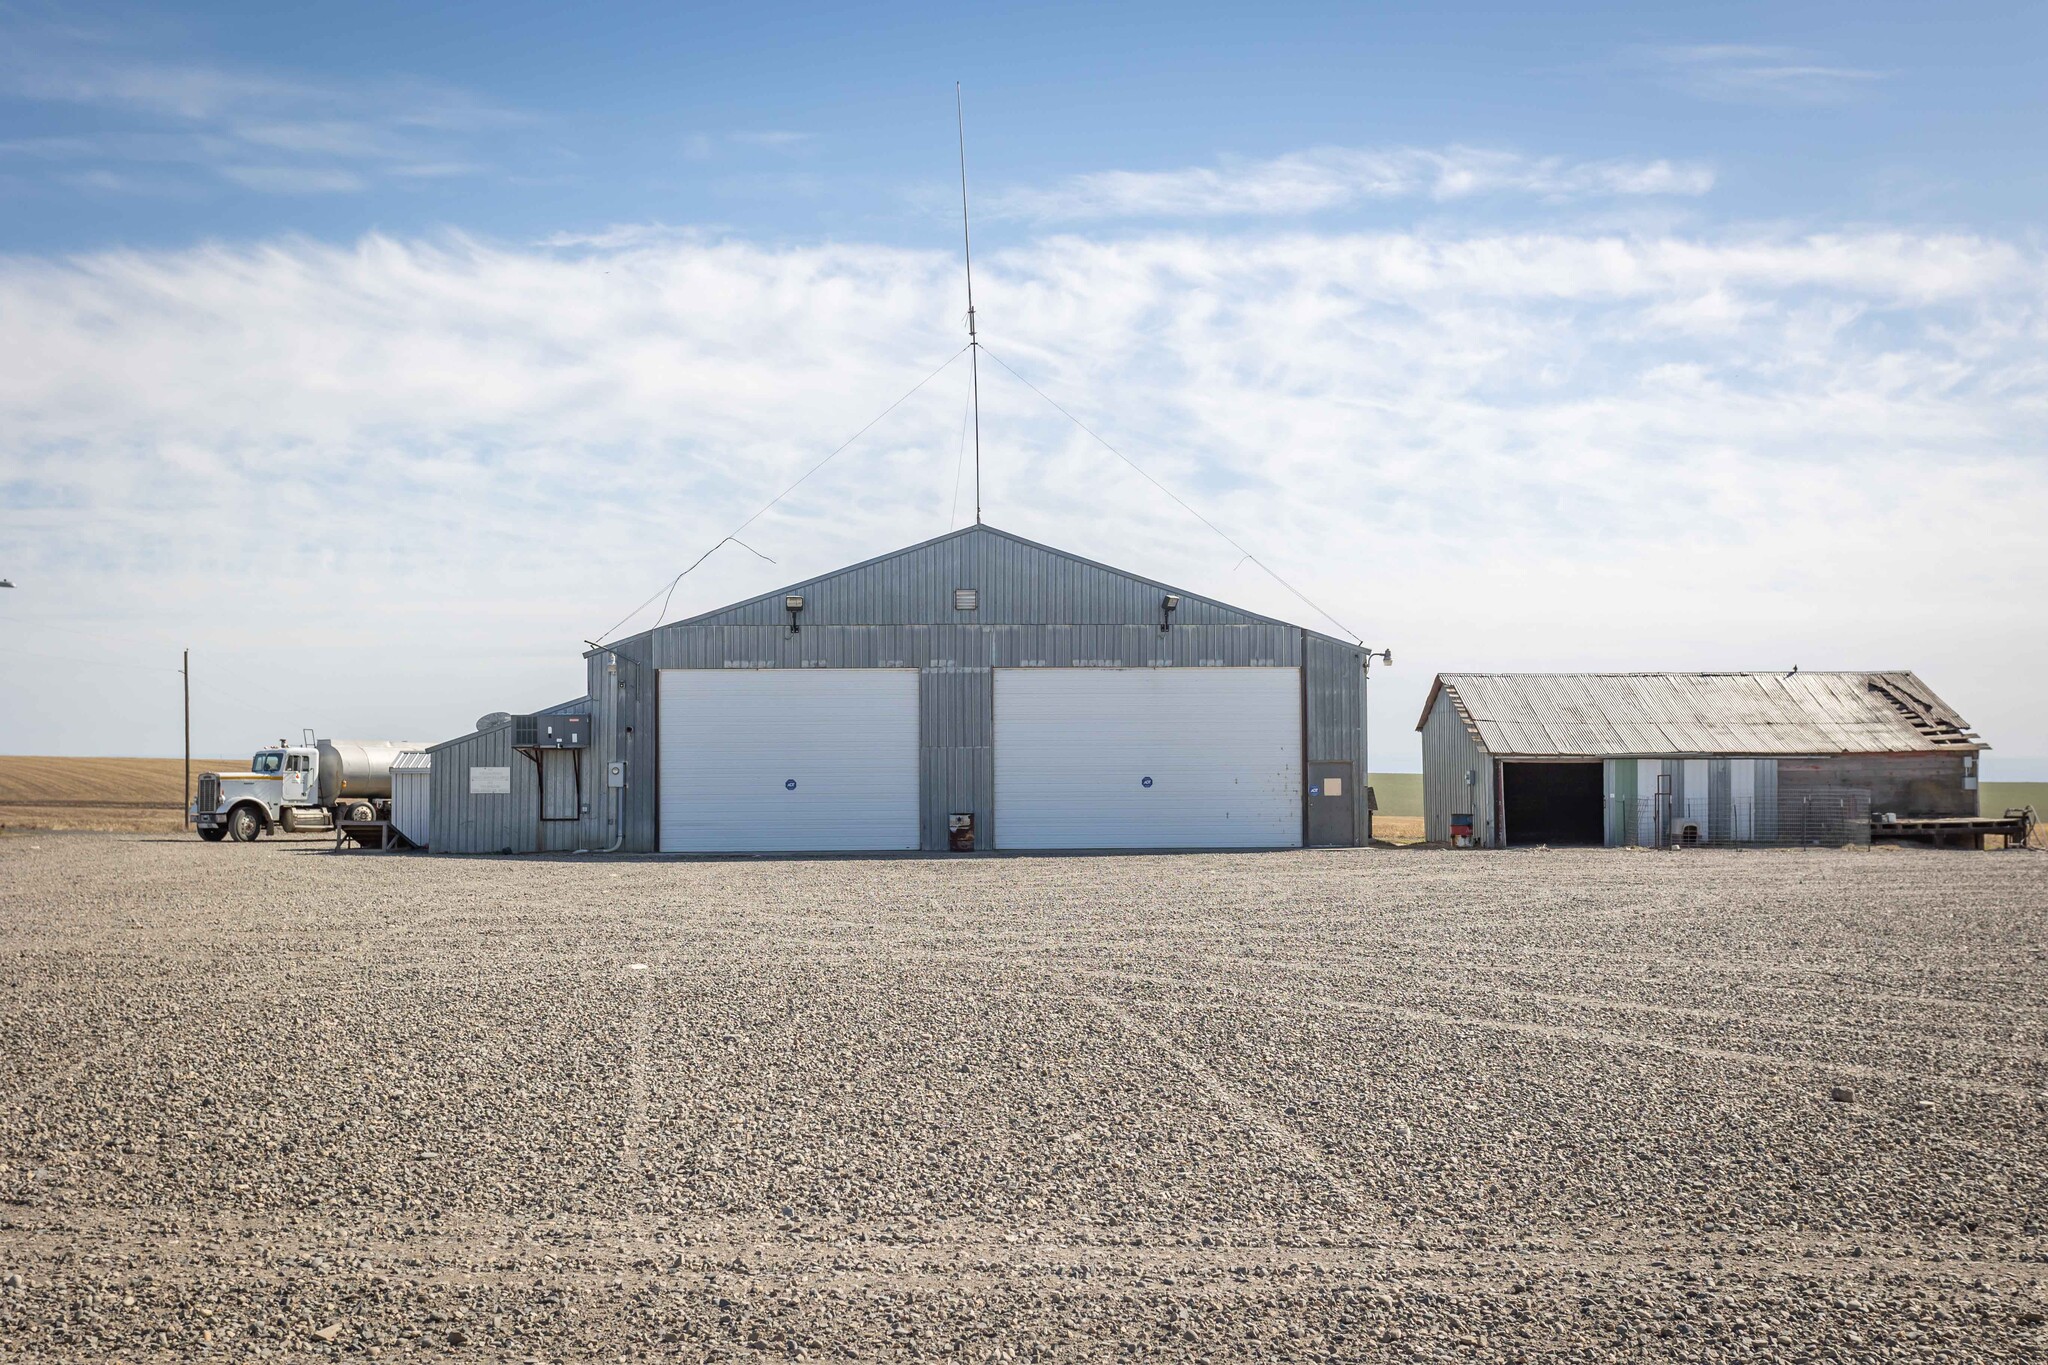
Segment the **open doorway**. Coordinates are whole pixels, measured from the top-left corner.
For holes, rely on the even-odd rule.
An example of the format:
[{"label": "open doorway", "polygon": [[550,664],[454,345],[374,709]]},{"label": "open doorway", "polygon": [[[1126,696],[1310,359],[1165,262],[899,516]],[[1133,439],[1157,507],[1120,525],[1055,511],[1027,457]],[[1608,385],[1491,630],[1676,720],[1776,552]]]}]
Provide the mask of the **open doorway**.
[{"label": "open doorway", "polygon": [[1546,845],[1603,845],[1602,762],[1587,762],[1503,762],[1502,769],[1506,842],[1511,846]]}]

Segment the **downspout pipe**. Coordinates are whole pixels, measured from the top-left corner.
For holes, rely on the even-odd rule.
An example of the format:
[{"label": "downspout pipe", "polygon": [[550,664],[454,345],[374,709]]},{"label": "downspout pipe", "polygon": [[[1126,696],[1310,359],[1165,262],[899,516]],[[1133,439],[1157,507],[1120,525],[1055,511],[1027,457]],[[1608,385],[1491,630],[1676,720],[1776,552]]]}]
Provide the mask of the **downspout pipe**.
[{"label": "downspout pipe", "polygon": [[[617,853],[622,847],[625,835],[624,826],[624,804],[626,788],[623,782],[611,799],[611,814],[616,832],[615,838],[610,846],[601,851],[605,854]],[[624,685],[618,676],[618,659],[615,653],[608,652],[606,656],[607,674],[613,679],[615,694],[613,718],[619,715],[624,694]],[[622,741],[615,738],[615,751],[624,746]],[[578,853],[589,853],[591,849],[579,849]]]},{"label": "downspout pipe", "polygon": [[619,852],[624,839],[623,808],[625,789],[623,785],[617,791],[613,804],[617,833],[613,843],[603,851],[608,854]]}]

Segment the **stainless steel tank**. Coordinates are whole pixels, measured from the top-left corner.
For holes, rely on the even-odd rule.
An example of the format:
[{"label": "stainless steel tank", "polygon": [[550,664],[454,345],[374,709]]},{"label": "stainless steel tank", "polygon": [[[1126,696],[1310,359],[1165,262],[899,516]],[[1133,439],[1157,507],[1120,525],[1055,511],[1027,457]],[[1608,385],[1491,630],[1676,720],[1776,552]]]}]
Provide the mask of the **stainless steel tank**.
[{"label": "stainless steel tank", "polygon": [[392,790],[390,764],[400,753],[421,751],[429,747],[429,742],[374,740],[332,740],[316,739],[319,756],[319,801],[324,806],[332,806],[344,799],[376,799],[389,797]]}]

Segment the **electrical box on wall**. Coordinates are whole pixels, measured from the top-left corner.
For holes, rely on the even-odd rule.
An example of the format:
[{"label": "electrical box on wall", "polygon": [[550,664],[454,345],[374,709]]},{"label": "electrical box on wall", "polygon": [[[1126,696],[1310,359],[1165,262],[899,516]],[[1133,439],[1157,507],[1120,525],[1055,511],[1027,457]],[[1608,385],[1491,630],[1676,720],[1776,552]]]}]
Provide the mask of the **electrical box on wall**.
[{"label": "electrical box on wall", "polygon": [[606,784],[608,788],[621,789],[625,786],[626,765],[624,761],[614,761],[607,763]]}]

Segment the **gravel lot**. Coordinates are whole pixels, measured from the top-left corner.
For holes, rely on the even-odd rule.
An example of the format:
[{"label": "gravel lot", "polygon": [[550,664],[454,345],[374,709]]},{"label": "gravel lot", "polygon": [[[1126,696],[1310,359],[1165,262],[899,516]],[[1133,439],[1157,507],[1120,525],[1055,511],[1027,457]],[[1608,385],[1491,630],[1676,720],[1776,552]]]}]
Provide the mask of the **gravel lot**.
[{"label": "gravel lot", "polygon": [[682,862],[329,855],[323,839],[230,846],[144,836],[45,835],[0,839],[0,1352],[46,1359],[452,1358],[1435,1359],[2040,1359],[2048,1333],[2048,855],[1893,850],[1747,853],[1354,851],[1212,856]]}]

